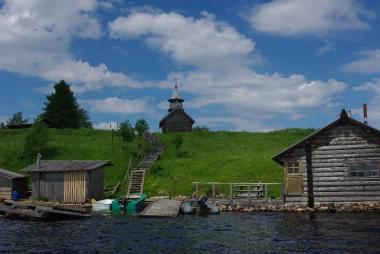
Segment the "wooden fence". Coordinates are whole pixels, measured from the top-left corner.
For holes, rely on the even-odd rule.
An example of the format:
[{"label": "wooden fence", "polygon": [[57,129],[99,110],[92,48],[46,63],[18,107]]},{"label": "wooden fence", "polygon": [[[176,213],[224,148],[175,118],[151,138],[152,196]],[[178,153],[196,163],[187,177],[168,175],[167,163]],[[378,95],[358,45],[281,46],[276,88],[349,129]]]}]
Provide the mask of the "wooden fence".
[{"label": "wooden fence", "polygon": [[232,183],[210,182],[192,182],[195,187],[195,193],[196,197],[200,197],[200,187],[206,186],[208,190],[208,194],[211,198],[213,200],[220,198],[221,195],[216,193],[221,189],[228,189],[228,197],[232,205],[232,200],[238,198],[241,199],[247,199],[249,203],[253,200],[268,200],[268,194],[269,194],[268,190],[269,186],[279,186],[281,194],[281,199],[284,200],[284,188],[283,183]]}]

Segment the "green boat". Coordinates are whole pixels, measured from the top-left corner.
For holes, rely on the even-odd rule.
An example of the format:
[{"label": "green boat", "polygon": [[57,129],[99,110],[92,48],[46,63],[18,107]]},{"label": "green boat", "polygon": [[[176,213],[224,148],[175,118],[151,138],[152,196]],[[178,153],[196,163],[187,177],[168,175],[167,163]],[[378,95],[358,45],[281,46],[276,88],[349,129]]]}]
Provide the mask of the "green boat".
[{"label": "green boat", "polygon": [[134,194],[130,194],[116,199],[111,203],[110,208],[113,213],[114,213],[135,214],[141,212],[144,208],[144,203],[147,196],[146,194],[140,193],[136,193]]}]

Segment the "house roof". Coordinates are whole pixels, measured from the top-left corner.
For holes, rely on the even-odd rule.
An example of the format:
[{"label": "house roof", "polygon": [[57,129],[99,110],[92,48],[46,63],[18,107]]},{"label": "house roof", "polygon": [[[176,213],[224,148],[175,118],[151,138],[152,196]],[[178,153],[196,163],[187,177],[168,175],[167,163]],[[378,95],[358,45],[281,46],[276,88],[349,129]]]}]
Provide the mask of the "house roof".
[{"label": "house roof", "polygon": [[280,159],[295,149],[304,146],[304,145],[315,137],[332,127],[342,123],[350,123],[361,127],[367,129],[380,136],[380,130],[378,130],[368,125],[354,119],[348,116],[346,111],[343,109],[338,119],[334,121],[322,128],[311,134],[298,142],[282,151],[276,155],[272,157],[272,159],[280,164],[283,164],[283,161]]},{"label": "house roof", "polygon": [[0,169],[0,177],[6,178],[8,179],[23,178],[28,177],[23,175],[22,175],[15,172],[7,171],[9,170]]},{"label": "house roof", "polygon": [[91,170],[103,167],[111,164],[110,161],[94,160],[93,161],[89,160],[40,160],[39,165],[40,166],[36,165],[39,163],[36,163],[27,167],[22,170],[24,171],[41,172],[60,171],[68,171],[87,170]]},{"label": "house roof", "polygon": [[195,122],[193,118],[192,118],[184,111],[180,109],[176,109],[168,113],[165,117],[160,120],[159,125],[160,129],[162,126],[163,122],[173,114],[176,112],[180,112],[185,115],[188,119],[192,121],[193,124]]}]

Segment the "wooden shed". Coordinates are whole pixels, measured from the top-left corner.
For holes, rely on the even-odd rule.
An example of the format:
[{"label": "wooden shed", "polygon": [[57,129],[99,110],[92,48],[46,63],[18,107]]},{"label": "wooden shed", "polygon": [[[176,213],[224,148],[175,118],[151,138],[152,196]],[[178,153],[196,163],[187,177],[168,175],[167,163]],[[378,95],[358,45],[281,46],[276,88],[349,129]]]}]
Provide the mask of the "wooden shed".
[{"label": "wooden shed", "polygon": [[19,198],[28,198],[28,177],[20,174],[2,169],[0,169],[0,199],[11,199],[12,197],[12,192],[16,190],[19,194]]},{"label": "wooden shed", "polygon": [[181,132],[192,131],[192,126],[195,122],[184,110],[182,104],[185,101],[179,96],[178,87],[176,84],[175,86],[172,97],[168,100],[170,104],[169,105],[168,113],[159,123],[159,127],[161,128],[163,133],[170,132]]},{"label": "wooden shed", "polygon": [[31,171],[32,177],[32,198],[46,198],[53,201],[57,201],[67,203],[83,203],[88,200],[93,199],[101,199],[103,195],[104,185],[104,167],[110,164],[110,161],[63,161],[51,160],[41,160],[23,170],[25,171]]},{"label": "wooden shed", "polygon": [[273,160],[284,166],[285,203],[290,204],[307,204],[311,207],[322,204],[335,203],[380,202],[380,131],[348,116],[345,110],[341,111],[340,118],[317,131],[273,157]]}]

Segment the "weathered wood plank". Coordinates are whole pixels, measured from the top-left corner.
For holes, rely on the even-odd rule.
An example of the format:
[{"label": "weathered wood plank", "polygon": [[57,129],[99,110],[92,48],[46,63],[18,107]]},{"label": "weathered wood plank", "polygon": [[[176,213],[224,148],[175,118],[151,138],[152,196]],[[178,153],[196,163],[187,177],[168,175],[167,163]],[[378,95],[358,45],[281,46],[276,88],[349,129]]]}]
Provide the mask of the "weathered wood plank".
[{"label": "weathered wood plank", "polygon": [[[365,191],[380,191],[380,183],[379,185],[361,186],[328,186],[318,187],[314,187],[314,191],[317,192],[341,192],[339,191],[346,192]],[[308,188],[304,188],[305,193],[307,189]]]},{"label": "weathered wood plank", "polygon": [[139,214],[139,217],[175,217],[179,214],[180,210],[180,207],[182,202],[177,200],[162,199],[157,201],[156,201],[149,205],[144,211]]}]

